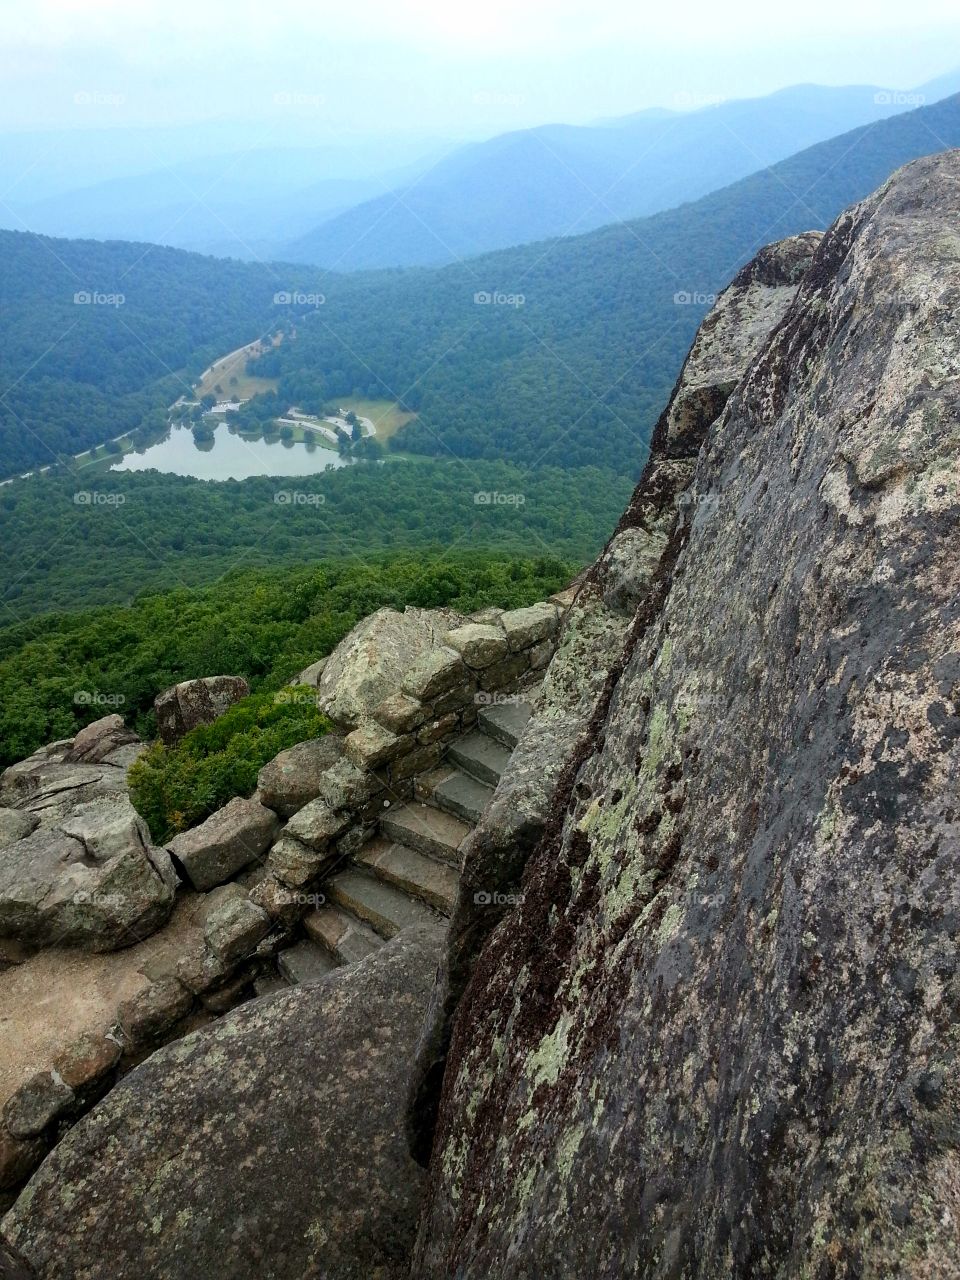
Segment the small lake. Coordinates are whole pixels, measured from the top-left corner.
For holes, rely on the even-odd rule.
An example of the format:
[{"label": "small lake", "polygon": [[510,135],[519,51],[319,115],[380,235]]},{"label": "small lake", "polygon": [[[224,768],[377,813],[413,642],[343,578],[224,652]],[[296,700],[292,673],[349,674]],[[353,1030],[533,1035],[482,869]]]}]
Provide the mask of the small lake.
[{"label": "small lake", "polygon": [[335,450],[272,438],[268,439],[245,437],[231,432],[226,423],[216,425],[213,440],[197,443],[188,427],[173,427],[163,439],[141,451],[128,454],[110,470],[126,472],[154,469],[161,472],[207,480],[240,480],[256,476],[305,476],[321,472],[327,468],[351,465],[350,460],[341,458]]}]

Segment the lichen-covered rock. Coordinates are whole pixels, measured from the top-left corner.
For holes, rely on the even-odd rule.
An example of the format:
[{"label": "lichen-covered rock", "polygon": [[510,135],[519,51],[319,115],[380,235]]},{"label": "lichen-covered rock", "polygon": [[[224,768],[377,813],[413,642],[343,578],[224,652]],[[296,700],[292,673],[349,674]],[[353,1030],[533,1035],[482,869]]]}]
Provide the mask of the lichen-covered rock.
[{"label": "lichen-covered rock", "polygon": [[[422,1038],[412,1090],[411,1141],[419,1159],[428,1159],[452,1019],[485,940],[520,893],[525,864],[552,816],[565,769],[587,733],[641,606],[648,612],[660,606],[664,580],[676,557],[678,528],[690,523],[682,497],[692,483],[696,454],[733,388],[792,299],[820,236],[798,236],[763,249],[721,296],[706,322],[710,338],[697,341],[653,436],[649,465],[607,547],[584,579],[550,602],[564,613],[558,637],[553,634],[555,613],[537,607],[499,616],[521,645],[540,633],[546,637],[480,673],[482,690],[508,688],[528,670],[550,662],[530,719],[492,803],[465,845],[463,876],[437,986]],[[682,416],[683,432],[672,430]]]},{"label": "lichen-covered rock", "polygon": [[467,680],[469,673],[461,656],[457,651],[446,646],[442,646],[427,653],[405,673],[401,691],[422,701],[431,701]]},{"label": "lichen-covered rock", "polygon": [[52,1123],[55,1118],[70,1107],[74,1100],[73,1090],[60,1078],[49,1070],[37,1073],[22,1085],[6,1102],[3,1109],[3,1121],[8,1131],[14,1138],[25,1139],[38,1136]]},{"label": "lichen-covered rock", "polygon": [[[128,794],[127,769],[132,761],[123,754],[129,751],[138,752],[142,746],[136,744],[118,747],[109,758],[93,763],[68,761],[66,757],[73,742],[69,741],[43,747],[27,759],[10,766],[0,776],[0,806],[18,811],[37,819],[36,825],[52,827],[79,805],[101,797]],[[124,756],[118,763],[114,756]]]},{"label": "lichen-covered rock", "polygon": [[280,753],[259,771],[257,796],[262,803],[284,818],[290,817],[320,794],[321,781],[325,773],[342,755],[342,740],[334,734],[327,734],[320,738],[302,742]]},{"label": "lichen-covered rock", "polygon": [[310,884],[331,861],[332,855],[324,842],[317,848],[308,845],[290,835],[284,834],[273,846],[269,855],[269,866],[272,877],[282,885],[294,889],[300,889]]},{"label": "lichen-covered rock", "polygon": [[172,909],[177,879],[166,851],[150,846],[148,830],[124,793],[102,796],[75,806],[58,826],[41,826],[26,837],[0,850],[0,934],[30,943],[77,946],[96,951],[112,950],[138,943],[165,922]]},{"label": "lichen-covered rock", "polygon": [[425,655],[442,644],[445,632],[462,621],[462,617],[453,611],[409,608],[402,613],[384,607],[358,623],[330,655],[319,678],[318,686],[321,708],[339,725],[352,730],[370,716],[377,705],[400,688],[404,675]]},{"label": "lichen-covered rock", "polygon": [[164,744],[173,745],[194,728],[212,723],[250,692],[248,682],[243,677],[221,675],[181,682],[159,694],[154,703],[159,737]]},{"label": "lichen-covered rock", "polygon": [[0,808],[0,848],[8,844],[12,844],[33,832],[39,824],[39,818],[33,814],[20,812],[12,809]]},{"label": "lichen-covered rock", "polygon": [[497,625],[472,622],[447,633],[445,643],[460,653],[467,665],[474,669],[484,668],[506,656],[508,649],[506,636],[502,628]]},{"label": "lichen-covered rock", "polygon": [[315,850],[322,852],[334,838],[342,833],[350,824],[350,814],[342,810],[333,810],[320,798],[306,806],[290,821],[285,830],[285,837],[297,840]]},{"label": "lichen-covered rock", "polygon": [[425,706],[416,699],[402,693],[398,692],[389,696],[374,708],[373,717],[377,722],[397,735],[401,735],[411,732],[424,722],[430,716],[430,708]]},{"label": "lichen-covered rock", "polygon": [[559,612],[556,606],[548,602],[540,602],[531,606],[506,612],[500,617],[500,623],[505,633],[510,652],[515,652],[528,648],[532,645],[549,637],[556,631],[559,619]]},{"label": "lichen-covered rock", "polygon": [[371,719],[355,729],[345,738],[344,747],[347,756],[359,769],[374,769],[388,762],[412,745],[413,738],[399,736]]},{"label": "lichen-covered rock", "polygon": [[244,897],[230,898],[211,912],[205,924],[204,935],[207,946],[225,964],[250,954],[256,945],[270,930],[271,924],[270,917],[264,909]]},{"label": "lichen-covered rock", "polygon": [[715,421],[752,359],[756,356],[774,327],[783,319],[812,260],[823,234],[812,231],[771,244],[760,251],[738,274],[721,295],[699,329],[665,419],[662,449],[667,458],[694,456],[702,443],[704,423]]},{"label": "lichen-covered rock", "polygon": [[120,714],[111,714],[86,726],[77,735],[63,758],[68,762],[98,763],[113,756],[122,747],[139,743],[138,735],[126,727]]},{"label": "lichen-covered rock", "polygon": [[488,939],[458,1010],[414,1272],[422,1280],[531,1277],[769,1277],[952,1276],[960,1273],[958,1132],[960,848],[956,798],[960,766],[960,234],[960,152],[915,162],[838,222],[821,244],[793,302],[734,390],[697,460],[692,505],[601,698],[588,736],[567,759],[552,821],[522,880],[519,905]]},{"label": "lichen-covered rock", "polygon": [[275,812],[254,799],[236,797],[201,824],[175,837],[167,847],[175,862],[183,871],[194,888],[204,892],[225,882],[251,863],[262,858],[278,831],[279,823]]},{"label": "lichen-covered rock", "polygon": [[68,1275],[74,1280],[228,1280],[255,1275],[268,1280],[297,1280],[310,1275],[330,1280],[399,1280],[407,1275],[424,1175],[406,1151],[402,1128],[402,1100],[411,1054],[437,961],[439,930],[408,930],[359,965],[340,969],[320,983],[252,1001],[218,1021],[161,1049],[127,1076],[49,1155],[3,1222],[4,1233],[42,1278]]}]

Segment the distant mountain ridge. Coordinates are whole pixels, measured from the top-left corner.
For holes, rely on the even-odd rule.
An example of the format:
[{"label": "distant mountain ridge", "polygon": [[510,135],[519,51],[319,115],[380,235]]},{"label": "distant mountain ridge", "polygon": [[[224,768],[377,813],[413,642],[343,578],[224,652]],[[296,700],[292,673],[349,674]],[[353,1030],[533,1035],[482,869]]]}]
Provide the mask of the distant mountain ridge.
[{"label": "distant mountain ridge", "polygon": [[281,257],[341,270],[407,265],[438,265],[487,251],[560,235],[578,234],[617,220],[646,216],[702,196],[828,138],[905,111],[960,89],[959,71],[905,94],[875,86],[794,86],[761,98],[729,101],[691,111],[645,111],[588,126],[551,125],[500,135],[486,142],[459,148],[412,182],[324,220],[315,230],[282,246]]},{"label": "distant mountain ridge", "polygon": [[647,441],[703,314],[715,295],[762,245],[789,235],[829,226],[842,209],[871,193],[896,169],[914,158],[960,145],[960,94],[840,135],[692,203],[639,220],[612,224],[581,236],[519,246],[437,269],[422,268],[327,277],[325,307],[301,323],[296,340],[267,355],[270,374],[281,377],[281,390],[321,376],[325,395],[336,396],[354,391],[400,398],[419,416],[398,432],[394,445],[417,452],[567,466],[601,465],[633,474],[644,461]]},{"label": "distant mountain ridge", "polygon": [[[0,231],[0,376],[0,478],[50,462],[157,419],[209,361],[292,319],[297,334],[265,357],[258,371],[280,379],[281,395],[298,404],[305,393],[325,399],[352,395],[399,400],[419,415],[393,438],[407,452],[569,467],[603,466],[633,475],[644,460],[647,440],[709,300],[762,245],[792,233],[826,227],[843,208],[868,194],[907,160],[960,144],[960,94],[839,136],[681,208],[572,237],[519,246],[439,269],[423,268],[337,275],[301,265],[233,263],[145,244],[48,239]],[[323,304],[296,315],[273,300],[299,290],[324,295]],[[124,295],[123,305],[76,305],[78,290]]]}]

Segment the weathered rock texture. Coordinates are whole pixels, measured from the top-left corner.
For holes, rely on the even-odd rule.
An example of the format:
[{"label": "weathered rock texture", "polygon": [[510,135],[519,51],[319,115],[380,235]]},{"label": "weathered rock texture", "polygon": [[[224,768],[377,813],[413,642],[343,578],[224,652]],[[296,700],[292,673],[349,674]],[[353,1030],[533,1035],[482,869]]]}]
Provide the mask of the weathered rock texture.
[{"label": "weathered rock texture", "polygon": [[70,1132],[39,1169],[2,1225],[9,1239],[41,1277],[71,1276],[72,1280],[216,1280],[246,1276],[291,1280],[313,1275],[328,1280],[396,1280],[407,1274],[423,1174],[407,1153],[401,1121],[403,1087],[439,950],[439,931],[426,927],[405,932],[377,954],[314,985],[249,1003],[205,1031],[190,1035],[153,1054]]},{"label": "weathered rock texture", "polygon": [[157,697],[154,704],[159,736],[164,744],[173,745],[192,729],[212,723],[232,706],[250,693],[248,682],[243,677],[222,675],[184,681],[166,690]]},{"label": "weathered rock texture", "polygon": [[[918,161],[840,219],[822,243],[792,305],[747,370],[701,449],[690,494],[602,698],[587,736],[564,766],[554,820],[526,869],[521,902],[486,943],[457,1014],[414,1273],[418,1277],[719,1277],[955,1276],[960,1273],[960,1094],[958,1090],[960,673],[960,154]],[[652,460],[623,527],[641,527],[663,504],[649,501],[661,461]]]},{"label": "weathered rock texture", "polygon": [[352,729],[370,715],[376,705],[399,687],[406,673],[425,655],[443,643],[444,632],[462,622],[461,616],[451,611],[408,608],[402,613],[384,607],[361,621],[337,647],[325,662],[317,681],[320,706],[339,725]]},{"label": "weathered rock texture", "polygon": [[167,852],[151,846],[146,826],[124,793],[107,793],[79,803],[54,824],[44,824],[0,850],[0,937],[11,937],[30,944],[80,946],[97,952],[135,945],[165,922],[172,909],[177,878]]},{"label": "weathered rock texture", "polygon": [[205,891],[223,883],[252,862],[261,860],[278,830],[279,824],[275,813],[254,799],[235,798],[198,826],[176,836],[168,846],[169,852],[190,883],[198,890]]},{"label": "weathered rock texture", "polygon": [[765,248],[730,284],[703,325],[653,437],[650,462],[628,508],[599,561],[562,604],[570,606],[535,708],[491,805],[465,846],[460,891],[438,982],[423,1033],[412,1090],[411,1145],[418,1159],[428,1160],[453,1016],[484,943],[520,894],[524,868],[554,812],[565,769],[589,737],[598,708],[608,699],[630,633],[646,626],[660,604],[682,537],[694,508],[688,497],[697,455],[709,429],[771,329],[784,316],[821,236],[812,232]]}]

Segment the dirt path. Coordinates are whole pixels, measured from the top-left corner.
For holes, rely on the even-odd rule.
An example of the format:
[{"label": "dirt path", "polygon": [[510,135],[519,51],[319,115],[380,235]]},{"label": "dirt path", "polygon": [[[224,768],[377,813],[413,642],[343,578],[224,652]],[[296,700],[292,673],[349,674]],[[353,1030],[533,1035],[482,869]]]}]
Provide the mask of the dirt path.
[{"label": "dirt path", "polygon": [[59,948],[41,951],[23,963],[12,965],[0,974],[0,1106],[33,1072],[48,1068],[57,1054],[85,1031],[104,1033],[115,1021],[118,1006],[149,984],[144,968],[150,973],[174,966],[176,959],[202,940],[203,915],[210,905],[209,896],[181,890],[168,925],[140,944],[121,951],[95,955],[73,949]]}]

